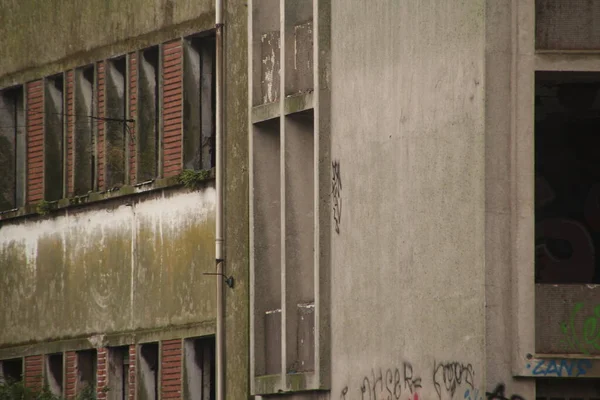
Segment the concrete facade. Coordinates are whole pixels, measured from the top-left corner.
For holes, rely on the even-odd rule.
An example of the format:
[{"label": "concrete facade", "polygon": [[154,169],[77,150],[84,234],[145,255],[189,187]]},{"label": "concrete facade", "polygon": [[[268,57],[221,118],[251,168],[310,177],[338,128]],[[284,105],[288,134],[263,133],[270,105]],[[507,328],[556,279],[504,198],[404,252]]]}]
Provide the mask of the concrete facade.
[{"label": "concrete facade", "polygon": [[[55,393],[72,399],[87,381],[96,385],[99,398],[185,398],[208,399],[214,397],[214,336],[216,332],[216,281],[223,278],[203,274],[215,271],[215,230],[214,135],[214,73],[208,70],[201,77],[204,90],[189,91],[198,98],[191,99],[183,81],[198,65],[184,66],[184,46],[198,35],[214,43],[215,6],[213,1],[192,2],[167,0],[130,2],[0,2],[2,25],[0,84],[3,97],[1,118],[9,147],[2,152],[13,157],[7,163],[10,174],[2,188],[6,199],[0,219],[0,257],[3,312],[0,317],[0,376],[7,377],[22,375],[28,387],[37,388],[47,383]],[[248,248],[247,209],[246,72],[246,7],[226,0],[224,117],[227,136],[224,141],[225,225],[225,272],[235,278],[235,288],[225,294],[225,391],[227,398],[248,398],[248,297],[247,278]],[[202,103],[201,133],[187,131],[183,140],[184,119],[191,114]],[[184,169],[197,170],[188,185],[183,185],[180,176]],[[197,160],[184,166],[183,153]],[[12,108],[21,103],[26,118]],[[2,90],[17,87],[17,95]]]},{"label": "concrete facade", "polygon": [[350,5],[332,4],[332,105],[331,156],[335,163],[332,174],[339,179],[340,229],[332,237],[331,326],[332,342],[332,397],[349,399],[369,398],[432,399],[478,399],[484,397],[490,380],[486,378],[485,234],[485,1],[354,2]]},{"label": "concrete facade", "polygon": [[[225,2],[225,272],[236,280],[234,288],[225,290],[225,399],[507,400],[596,398],[600,378],[597,281],[568,284],[539,282],[539,229],[536,138],[539,101],[537,73],[575,72],[600,73],[595,17],[600,10],[593,2],[569,0],[421,0],[417,1],[229,0]],[[216,310],[215,278],[203,275],[214,270],[215,187],[213,182],[212,121],[212,49],[203,45],[214,25],[214,2],[169,0],[96,1],[2,4],[0,65],[0,129],[0,161],[11,177],[1,180],[0,259],[0,302],[5,308],[0,321],[0,375],[13,376],[22,357],[26,385],[35,388],[45,383],[72,398],[95,366],[128,367],[127,375],[97,379],[97,387],[121,387],[128,399],[215,398],[208,384]],[[201,169],[200,185],[190,189],[176,182],[182,170]],[[101,122],[55,118],[57,114],[95,112]],[[125,129],[118,119],[138,121]]]},{"label": "concrete facade", "polygon": [[[540,94],[536,92],[536,71],[598,71],[597,38],[593,17],[598,9],[593,3],[561,1],[367,1],[333,2],[252,2],[250,57],[250,109],[251,305],[251,392],[265,398],[318,399],[528,399],[552,397],[597,397],[597,281],[582,285],[551,285],[538,282],[540,228],[536,228],[535,118]],[[307,288],[314,297],[314,345],[289,335],[289,330],[304,331],[292,313],[297,293]],[[313,82],[296,78],[306,42],[299,43],[304,20],[313,23]],[[298,370],[290,360],[290,347],[311,351],[320,363],[308,370]],[[293,118],[305,110],[312,121],[312,152],[305,144]],[[310,97],[287,91],[298,82],[307,82],[315,96]],[[295,230],[313,235],[313,246],[302,249],[304,237]],[[548,260],[565,266],[569,256]],[[578,254],[578,242],[571,241],[572,251]],[[293,185],[303,185],[302,198]],[[312,225],[299,219],[310,215]],[[313,254],[312,263],[302,258]],[[579,82],[597,82],[597,77]]]}]

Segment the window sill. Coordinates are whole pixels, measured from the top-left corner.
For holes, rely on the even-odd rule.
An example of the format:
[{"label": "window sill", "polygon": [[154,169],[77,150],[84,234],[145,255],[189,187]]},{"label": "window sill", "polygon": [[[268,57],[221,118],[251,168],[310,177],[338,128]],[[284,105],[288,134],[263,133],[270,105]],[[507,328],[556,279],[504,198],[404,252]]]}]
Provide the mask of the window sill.
[{"label": "window sill", "polygon": [[255,377],[254,384],[253,395],[267,395],[318,390],[322,390],[324,389],[317,384],[315,372],[311,371],[306,372],[292,373],[287,373],[284,379],[288,382],[283,383],[281,375],[265,375]]},{"label": "window sill", "polygon": [[[312,109],[314,106],[314,100],[313,91],[304,93],[289,95],[284,99],[284,114],[288,115]],[[277,102],[268,103],[252,107],[252,123],[258,123],[274,119],[279,118],[280,114],[280,101],[275,101]]]},{"label": "window sill", "polygon": [[[179,176],[167,178],[161,178],[133,185],[126,185],[101,192],[91,192],[84,195],[71,197],[49,202],[43,201],[36,203],[28,204],[19,208],[0,212],[0,221],[4,221],[13,219],[37,216],[43,216],[67,209],[70,209],[91,204],[95,204],[110,200],[129,197],[169,188],[184,187],[185,185],[179,182]],[[213,167],[202,182],[202,183],[211,181],[215,179],[215,170]]]}]

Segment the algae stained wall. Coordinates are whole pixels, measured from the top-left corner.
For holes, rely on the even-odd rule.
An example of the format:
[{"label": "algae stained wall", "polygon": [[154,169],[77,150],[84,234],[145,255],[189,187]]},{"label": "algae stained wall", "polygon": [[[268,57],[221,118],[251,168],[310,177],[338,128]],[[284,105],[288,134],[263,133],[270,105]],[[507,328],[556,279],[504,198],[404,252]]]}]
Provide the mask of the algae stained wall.
[{"label": "algae stained wall", "polygon": [[196,192],[163,193],[147,200],[66,213],[56,217],[5,223],[0,229],[0,264],[3,270],[0,276],[0,303],[4,309],[0,316],[0,347],[24,343],[85,336],[99,333],[116,333],[195,323],[214,319],[215,299],[214,278],[201,275],[214,269],[214,229],[215,193],[212,187]]},{"label": "algae stained wall", "polygon": [[107,47],[106,54],[99,54],[98,59],[143,45],[143,36],[154,32],[169,31],[173,27],[188,23],[206,29],[214,27],[214,1],[210,0],[189,1],[183,0],[47,0],[43,1],[31,0],[16,1],[0,0],[0,78],[25,70],[29,70],[74,57],[85,57],[89,52],[97,51]]}]

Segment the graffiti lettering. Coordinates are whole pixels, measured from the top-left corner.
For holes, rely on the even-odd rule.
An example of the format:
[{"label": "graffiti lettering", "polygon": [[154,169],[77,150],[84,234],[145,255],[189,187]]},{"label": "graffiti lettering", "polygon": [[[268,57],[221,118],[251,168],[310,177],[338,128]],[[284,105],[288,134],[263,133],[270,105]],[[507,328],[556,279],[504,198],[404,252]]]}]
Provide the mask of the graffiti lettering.
[{"label": "graffiti lettering", "polygon": [[551,359],[549,360],[540,360],[533,364],[527,364],[526,368],[531,369],[532,375],[536,376],[569,377],[576,377],[583,376],[587,374],[588,369],[592,368],[592,362],[589,360],[557,360]]},{"label": "graffiti lettering", "polygon": [[465,400],[483,400],[483,398],[482,394],[479,389],[469,389],[469,388],[465,390],[464,397]]},{"label": "graffiti lettering", "polygon": [[[407,400],[419,400],[419,396],[418,391],[421,387],[421,378],[414,374],[412,365],[409,363],[404,363],[403,373],[397,368],[384,370],[372,370],[370,376],[364,376],[355,393],[360,393],[362,400],[399,400],[403,393],[403,383],[404,385]],[[342,389],[340,396],[340,400],[349,400],[352,391],[347,386]]]},{"label": "graffiti lettering", "polygon": [[579,332],[575,325],[575,321],[577,314],[583,309],[584,304],[579,302],[575,304],[572,310],[569,322],[564,322],[560,324],[561,330],[564,337],[562,343],[562,344],[571,349],[589,355],[591,350],[600,350],[600,305],[594,306],[593,315],[586,318],[583,324],[583,328],[581,332]]},{"label": "graffiti lettering", "polygon": [[440,400],[443,398],[453,398],[457,388],[463,384],[467,385],[469,389],[474,389],[474,372],[471,364],[464,364],[457,362],[442,363],[438,364],[434,361],[433,374],[433,379],[434,387]]},{"label": "graffiti lettering", "polygon": [[340,233],[341,216],[342,208],[342,200],[341,195],[342,185],[340,165],[339,161],[332,161],[332,190],[333,212],[333,216],[335,224],[335,229],[338,234]]},{"label": "graffiti lettering", "polygon": [[413,378],[413,370],[412,365],[408,363],[404,363],[404,383],[405,383],[404,387],[409,390],[411,394],[417,389],[422,387],[421,384],[421,378]]},{"label": "graffiti lettering", "polygon": [[525,400],[523,397],[515,394],[513,394],[510,398],[506,397],[505,392],[505,388],[504,384],[498,384],[494,390],[493,392],[486,392],[486,396],[487,400]]}]

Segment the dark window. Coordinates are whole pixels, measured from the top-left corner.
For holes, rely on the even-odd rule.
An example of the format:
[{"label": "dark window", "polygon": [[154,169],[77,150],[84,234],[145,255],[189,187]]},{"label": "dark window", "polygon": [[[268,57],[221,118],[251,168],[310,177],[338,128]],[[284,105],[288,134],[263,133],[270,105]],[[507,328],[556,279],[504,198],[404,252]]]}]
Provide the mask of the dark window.
[{"label": "dark window", "polygon": [[192,338],[185,340],[185,398],[192,400],[211,400],[215,399],[215,341],[214,337],[206,337],[204,338]]},{"label": "dark window", "polygon": [[106,188],[111,189],[119,186],[125,183],[126,139],[126,106],[125,83],[127,81],[126,64],[125,56],[117,59],[110,60],[107,65],[108,69],[106,79],[106,117],[109,118],[105,121],[106,139]]},{"label": "dark window", "polygon": [[138,145],[138,181],[143,182],[155,179],[158,175],[159,135],[159,120],[160,116],[159,87],[160,72],[159,65],[159,47],[152,47],[141,52],[139,67],[139,87],[137,135]]},{"label": "dark window", "polygon": [[536,283],[600,283],[600,257],[595,256],[597,246],[600,242],[600,158],[597,153],[600,146],[600,104],[598,94],[600,87],[600,74],[575,72],[536,72],[535,111],[535,195]]},{"label": "dark window", "polygon": [[93,65],[76,70],[75,77],[75,95],[74,99],[75,115],[74,156],[74,193],[77,195],[85,194],[93,190],[93,186],[95,179],[94,169],[95,163],[95,143],[94,130],[95,122],[92,117],[95,109],[94,103],[95,95],[95,69]]},{"label": "dark window", "polygon": [[0,381],[11,382],[21,381],[23,377],[23,361],[20,357],[15,359],[11,359],[5,360],[0,361]]},{"label": "dark window", "polygon": [[0,170],[2,173],[0,176],[0,211],[10,210],[24,205],[25,171],[25,131],[24,100],[23,87],[19,86],[14,88],[3,90],[0,94]]},{"label": "dark window", "polygon": [[140,346],[140,371],[139,375],[140,379],[140,387],[141,391],[140,396],[142,400],[155,400],[159,399],[158,392],[159,362],[159,347],[158,343],[148,343]]},{"label": "dark window", "polygon": [[183,159],[184,169],[196,170],[213,168],[215,164],[214,144],[215,132],[215,61],[215,39],[213,35],[209,36],[191,37],[186,39],[184,50],[184,128]]},{"label": "dark window", "polygon": [[64,146],[64,79],[63,74],[59,74],[46,79],[45,102],[44,112],[45,128],[44,151],[44,175],[45,199],[50,201],[57,200],[63,197],[63,162],[64,156],[63,152]]},{"label": "dark window", "polygon": [[97,354],[96,350],[86,350],[77,352],[77,383],[76,387],[78,392],[90,390],[90,391],[95,390],[96,384],[97,360]]},{"label": "dark window", "polygon": [[53,394],[57,396],[62,396],[63,390],[63,354],[61,353],[55,354],[47,355],[46,360],[47,381],[48,387]]},{"label": "dark window", "polygon": [[129,346],[123,346],[120,347],[109,348],[109,376],[108,380],[109,388],[108,394],[109,400],[123,400],[128,398],[129,386]]}]

